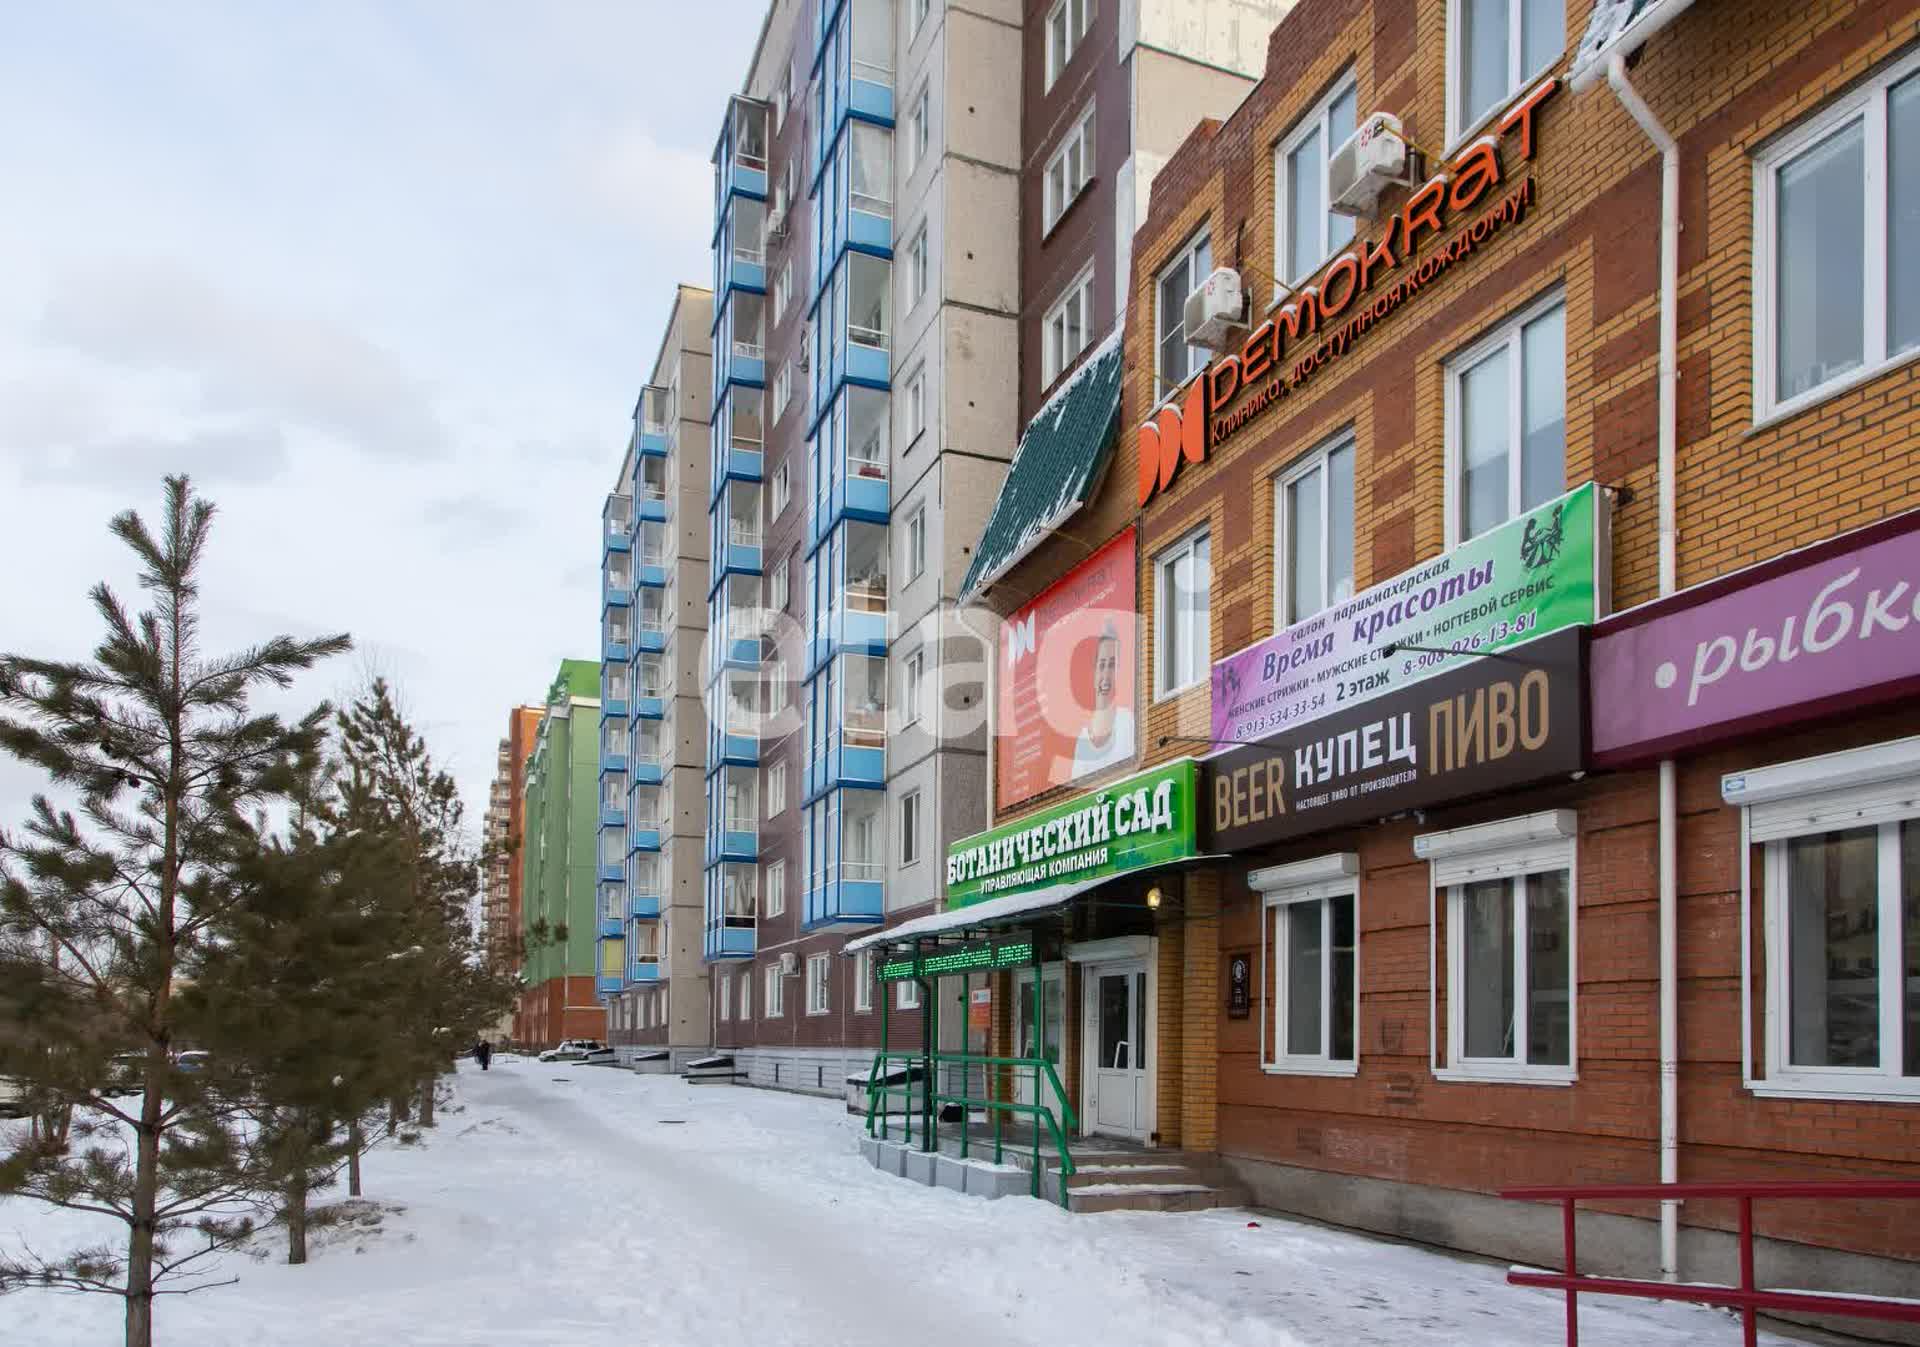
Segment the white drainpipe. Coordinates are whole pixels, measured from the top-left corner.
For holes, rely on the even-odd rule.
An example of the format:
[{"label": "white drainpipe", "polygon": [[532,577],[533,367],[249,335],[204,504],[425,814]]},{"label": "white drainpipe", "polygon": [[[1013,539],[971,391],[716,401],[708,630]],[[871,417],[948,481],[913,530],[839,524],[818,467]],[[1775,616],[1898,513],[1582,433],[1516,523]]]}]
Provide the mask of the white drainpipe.
[{"label": "white drainpipe", "polygon": [[[1659,422],[1658,470],[1658,572],[1660,597],[1670,595],[1675,589],[1675,467],[1677,428],[1677,251],[1679,227],[1679,157],[1677,143],[1629,82],[1623,57],[1617,53],[1608,60],[1607,77],[1614,94],[1662,154],[1658,398]],[[1660,1075],[1660,1182],[1673,1184],[1678,1178],[1677,798],[1676,764],[1670,757],[1659,764],[1659,851],[1658,856]],[[1678,1279],[1678,1243],[1677,1202],[1661,1202],[1661,1266],[1665,1279]]]}]

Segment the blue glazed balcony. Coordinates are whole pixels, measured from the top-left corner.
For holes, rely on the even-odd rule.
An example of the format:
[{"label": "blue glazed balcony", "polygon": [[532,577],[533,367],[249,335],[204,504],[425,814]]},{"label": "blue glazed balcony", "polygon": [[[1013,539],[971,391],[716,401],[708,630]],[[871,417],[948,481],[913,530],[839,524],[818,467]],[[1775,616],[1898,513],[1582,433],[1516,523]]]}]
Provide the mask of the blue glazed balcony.
[{"label": "blue glazed balcony", "polygon": [[659,653],[665,651],[668,635],[668,626],[664,590],[649,587],[639,592],[637,601],[632,609],[635,631],[634,649],[643,653]]},{"label": "blue glazed balcony", "polygon": [[629,857],[626,889],[627,915],[633,918],[657,919],[660,915],[666,894],[667,859],[663,854],[637,853]]},{"label": "blue glazed balcony", "polygon": [[712,159],[715,170],[715,218],[722,217],[729,201],[738,195],[764,199],[767,194],[767,104],[735,95],[730,100]]},{"label": "blue glazed balcony", "polygon": [[625,923],[620,917],[609,918],[603,915],[599,925],[599,934],[602,939],[624,939]]},{"label": "blue glazed balcony", "polygon": [[628,847],[630,856],[634,853],[658,853],[662,847],[665,828],[665,814],[662,786],[641,783],[634,785],[629,795],[628,816]]},{"label": "blue glazed balcony", "polygon": [[707,768],[710,775],[726,766],[754,767],[760,763],[760,736],[765,719],[762,710],[764,695],[762,678],[757,671],[728,669],[710,693],[708,724]]},{"label": "blue glazed balcony", "polygon": [[758,773],[751,767],[725,766],[707,778],[708,820],[706,838],[706,862],[709,866],[748,865],[757,861],[759,853]]},{"label": "blue glazed balcony", "polygon": [[661,916],[662,897],[657,894],[643,894],[636,892],[630,895],[629,904],[629,914],[632,918],[654,920]]},{"label": "blue glazed balcony", "polygon": [[658,961],[648,961],[636,960],[629,964],[627,979],[629,984],[653,984],[663,979]]},{"label": "blue glazed balcony", "polygon": [[817,116],[823,131],[819,141],[828,146],[849,116],[892,123],[894,116],[892,54],[894,49],[893,6],[890,0],[822,0],[815,34],[814,65]]},{"label": "blue glazed balcony", "polygon": [[714,503],[711,514],[711,546],[710,581],[714,589],[730,574],[761,575],[763,568],[762,486],[756,481],[730,479],[723,482],[720,496]]},{"label": "blue glazed balcony", "polygon": [[603,668],[602,683],[602,720],[625,718],[628,712],[628,686],[627,666],[623,664],[614,664]]},{"label": "blue glazed balcony", "polygon": [[603,571],[603,585],[602,590],[603,606],[624,607],[631,604],[633,591],[631,572],[624,568],[606,567]]},{"label": "blue glazed balcony", "polygon": [[599,879],[606,882],[616,882],[624,880],[626,872],[624,862],[616,861],[609,861],[603,854],[599,862],[598,875]]},{"label": "blue glazed balcony", "polygon": [[816,888],[810,888],[806,891],[802,927],[809,932],[851,930],[879,926],[884,919],[884,882],[876,879],[836,878]]},{"label": "blue glazed balcony", "polygon": [[750,958],[756,951],[755,929],[750,925],[743,927],[713,923],[709,923],[706,933],[704,956],[709,961],[727,959]]},{"label": "blue glazed balcony", "polygon": [[894,253],[892,185],[893,131],[861,120],[845,123],[815,184],[814,207],[815,294],[823,288],[848,248],[887,257]]},{"label": "blue glazed balcony", "polygon": [[629,535],[632,521],[632,503],[630,497],[618,494],[609,496],[603,510],[604,549],[608,552],[627,552],[630,547]]},{"label": "blue glazed balcony", "polygon": [[734,575],[725,579],[709,601],[709,675],[716,675],[728,669],[758,669],[762,657],[763,613],[759,603],[758,581],[750,576]]},{"label": "blue glazed balcony", "polygon": [[668,457],[671,451],[670,444],[671,421],[677,412],[671,401],[669,388],[659,385],[646,385],[642,390],[634,410],[634,427],[632,447],[637,456]]},{"label": "blue glazed balcony", "polygon": [[603,798],[599,815],[599,822],[602,827],[620,828],[625,826],[627,819],[624,804],[612,804]]},{"label": "blue glazed balcony", "polygon": [[669,526],[663,521],[643,520],[635,531],[632,574],[637,589],[660,589],[666,587],[671,577],[668,544]]},{"label": "blue glazed balcony", "polygon": [[610,773],[623,773],[627,771],[627,735],[624,725],[605,725],[602,732],[599,766],[602,775]]},{"label": "blue glazed balcony", "polygon": [[623,989],[624,983],[622,977],[598,974],[595,980],[595,988],[597,993],[604,995],[612,995],[617,994]]},{"label": "blue glazed balcony", "polygon": [[623,663],[630,658],[631,625],[627,608],[609,608],[603,617],[602,663]]},{"label": "blue glazed balcony", "polygon": [[705,903],[706,916],[704,950],[707,959],[750,956],[755,950],[758,870],[756,866],[728,864],[709,869],[706,874]]},{"label": "blue glazed balcony", "polygon": [[810,797],[842,786],[882,786],[886,783],[884,737],[851,736],[835,734],[829,737],[828,744],[822,755],[808,762],[806,792]]},{"label": "blue glazed balcony", "polygon": [[[714,405],[718,407],[731,387],[764,388],[766,381],[766,354],[764,346],[766,327],[766,301],[760,293],[736,288],[730,292],[726,304],[717,311],[712,333]],[[757,444],[760,437],[757,427],[751,434]]]}]

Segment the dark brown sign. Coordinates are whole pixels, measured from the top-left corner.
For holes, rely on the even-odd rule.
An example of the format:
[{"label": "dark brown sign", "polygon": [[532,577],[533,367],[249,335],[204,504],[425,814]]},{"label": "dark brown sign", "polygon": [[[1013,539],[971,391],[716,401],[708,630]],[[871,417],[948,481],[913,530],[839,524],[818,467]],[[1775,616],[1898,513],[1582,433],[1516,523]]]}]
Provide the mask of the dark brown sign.
[{"label": "dark brown sign", "polygon": [[1252,961],[1249,953],[1238,952],[1231,955],[1229,961],[1228,992],[1228,1017],[1235,1019],[1249,1018],[1250,1013],[1250,990]]},{"label": "dark brown sign", "polygon": [[1572,628],[1486,656],[1392,694],[1202,762],[1203,819],[1212,832],[1206,849],[1223,853],[1257,848],[1320,831],[1538,782],[1585,769],[1585,628]]}]

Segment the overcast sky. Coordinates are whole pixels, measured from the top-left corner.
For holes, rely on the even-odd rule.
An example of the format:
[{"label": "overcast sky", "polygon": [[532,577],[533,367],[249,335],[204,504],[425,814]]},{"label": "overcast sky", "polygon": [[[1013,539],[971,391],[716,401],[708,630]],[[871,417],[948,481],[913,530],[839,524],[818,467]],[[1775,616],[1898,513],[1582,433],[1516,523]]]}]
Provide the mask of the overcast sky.
[{"label": "overcast sky", "polygon": [[[676,282],[710,276],[711,145],[752,53],[764,0],[351,0],[206,3],[0,0],[0,633],[0,650],[84,658],[100,631],[84,595],[101,578],[135,598],[128,555],[104,530],[118,508],[158,516],[161,474],[186,469],[221,509],[205,584],[210,644],[223,647],[279,633],[351,632],[359,653],[307,678],[294,701],[337,696],[372,666],[396,680],[435,753],[459,778],[475,828],[509,706],[542,699],[561,657],[598,658],[599,510],[618,470],[635,393],[651,367]],[[38,779],[0,758],[0,822],[18,823]]]}]

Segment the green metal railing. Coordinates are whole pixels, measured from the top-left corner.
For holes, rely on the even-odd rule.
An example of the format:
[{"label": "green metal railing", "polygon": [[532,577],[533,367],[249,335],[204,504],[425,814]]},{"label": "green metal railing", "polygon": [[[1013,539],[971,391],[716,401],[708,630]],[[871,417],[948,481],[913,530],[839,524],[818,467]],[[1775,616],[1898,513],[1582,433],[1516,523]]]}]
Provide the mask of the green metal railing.
[{"label": "green metal railing", "polygon": [[[1005,1057],[933,1050],[930,1045],[938,1040],[939,978],[915,978],[921,989],[923,1045],[919,1050],[889,1050],[888,988],[884,982],[881,1003],[881,1046],[868,1076],[867,1131],[889,1141],[889,1100],[901,1098],[905,1142],[913,1145],[916,1104],[920,1119],[920,1150],[937,1152],[939,1108],[950,1103],[960,1108],[959,1157],[969,1158],[971,1114],[977,1109],[991,1114],[995,1164],[1004,1163],[1006,1145],[1002,1118],[1026,1116],[1032,1120],[1030,1192],[1041,1196],[1042,1168],[1040,1157],[1043,1129],[1059,1159],[1059,1201],[1068,1206],[1068,1177],[1075,1171],[1066,1136],[1079,1124],[1053,1063],[1045,1057]],[[1044,972],[1036,945],[1032,952],[1033,1043],[1045,1045]],[[994,1096],[1010,1092],[1025,1072],[1031,1072],[1031,1099],[1024,1101]],[[959,1067],[962,1085],[958,1093],[940,1088],[942,1068]],[[984,1097],[971,1094],[973,1069],[980,1068]],[[961,1001],[966,1005],[973,978],[963,971]],[[915,958],[918,963],[922,944],[914,941]],[[897,1068],[902,1083],[890,1083]]]}]

